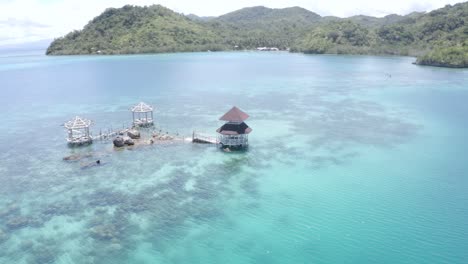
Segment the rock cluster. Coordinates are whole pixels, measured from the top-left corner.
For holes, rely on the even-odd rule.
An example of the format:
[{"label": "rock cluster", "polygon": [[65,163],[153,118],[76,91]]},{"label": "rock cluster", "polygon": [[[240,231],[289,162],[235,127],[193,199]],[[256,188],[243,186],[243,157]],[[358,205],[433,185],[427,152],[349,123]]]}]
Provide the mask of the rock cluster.
[{"label": "rock cluster", "polygon": [[153,134],[153,138],[156,140],[163,141],[169,140],[173,140],[174,138],[174,137],[167,134]]},{"label": "rock cluster", "polygon": [[113,141],[114,146],[117,147],[124,147],[126,145],[130,146],[135,144],[134,140],[130,137],[124,136],[117,136]]},{"label": "rock cluster", "polygon": [[135,144],[135,143],[132,138],[128,137],[126,137],[125,136],[124,141],[125,144],[130,146]]},{"label": "rock cluster", "polygon": [[123,137],[119,136],[117,136],[113,141],[114,146],[117,147],[121,147],[125,146],[125,141]]},{"label": "rock cluster", "polygon": [[131,139],[139,139],[141,136],[139,131],[135,129],[132,129],[128,131],[127,134]]}]

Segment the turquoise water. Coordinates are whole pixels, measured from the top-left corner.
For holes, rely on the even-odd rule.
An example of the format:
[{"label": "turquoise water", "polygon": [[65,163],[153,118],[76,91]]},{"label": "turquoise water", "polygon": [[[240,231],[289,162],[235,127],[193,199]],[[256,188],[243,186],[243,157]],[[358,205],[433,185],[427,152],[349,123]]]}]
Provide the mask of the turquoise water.
[{"label": "turquoise water", "polygon": [[[93,57],[47,57],[39,55],[13,56],[5,54],[0,56],[0,118],[2,128],[0,162],[0,263],[336,263],[468,263],[468,159],[466,154],[468,125],[468,71],[415,66],[411,57],[317,56],[282,53],[246,53],[205,53],[133,56]],[[225,153],[212,146],[175,142],[115,151],[111,142],[98,142],[88,147],[71,149],[66,146],[66,133],[61,125],[77,114],[94,120],[94,134],[101,129],[121,127],[131,122],[130,107],[141,100],[156,106],[155,118],[159,129],[189,137],[194,129],[212,134],[221,124],[217,119],[234,104],[252,116],[247,122],[253,129],[248,152]],[[84,159],[74,162],[62,161],[68,155],[80,155]],[[82,168],[97,159],[103,160],[104,166]]]}]

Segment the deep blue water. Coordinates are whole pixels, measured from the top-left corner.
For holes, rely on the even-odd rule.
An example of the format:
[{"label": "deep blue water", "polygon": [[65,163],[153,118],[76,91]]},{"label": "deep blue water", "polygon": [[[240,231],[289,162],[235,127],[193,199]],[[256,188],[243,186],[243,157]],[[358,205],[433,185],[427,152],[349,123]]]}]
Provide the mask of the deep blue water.
[{"label": "deep blue water", "polygon": [[[0,117],[2,128],[0,162],[0,263],[468,263],[468,159],[466,154],[468,125],[468,70],[415,66],[412,58],[394,57],[310,55],[279,53],[238,52],[234,53],[198,53],[96,57],[92,56],[48,57],[37,54],[0,54]],[[67,148],[62,124],[77,115],[92,119],[94,135],[102,129],[128,126],[131,121],[130,107],[140,101],[155,105],[156,129],[190,138],[193,129],[214,135],[221,123],[217,119],[234,104],[251,115],[246,122],[253,128],[248,152],[225,153],[212,146],[177,141],[114,151],[111,141],[95,142],[92,146],[74,149]],[[78,162],[65,162],[62,158],[71,155],[82,157]],[[104,166],[85,168],[97,159],[103,160]]]}]

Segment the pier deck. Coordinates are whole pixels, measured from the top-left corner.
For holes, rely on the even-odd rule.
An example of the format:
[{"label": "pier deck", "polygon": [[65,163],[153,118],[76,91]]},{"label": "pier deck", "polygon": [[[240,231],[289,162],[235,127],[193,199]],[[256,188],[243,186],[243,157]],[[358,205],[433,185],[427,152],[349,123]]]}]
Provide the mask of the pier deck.
[{"label": "pier deck", "polygon": [[192,143],[209,144],[218,144],[220,143],[217,137],[204,134],[200,133],[198,133],[194,131],[192,135]]}]

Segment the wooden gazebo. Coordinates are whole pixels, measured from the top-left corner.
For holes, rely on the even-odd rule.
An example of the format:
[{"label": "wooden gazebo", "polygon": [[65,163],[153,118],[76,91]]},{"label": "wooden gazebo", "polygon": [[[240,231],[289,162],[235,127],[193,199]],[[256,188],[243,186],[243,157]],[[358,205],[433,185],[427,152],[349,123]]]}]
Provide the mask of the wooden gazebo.
[{"label": "wooden gazebo", "polygon": [[76,116],[75,118],[65,123],[64,126],[67,130],[68,134],[67,140],[69,145],[74,146],[91,144],[93,140],[91,136],[90,137],[90,133],[89,129],[92,124],[91,120],[86,119]]},{"label": "wooden gazebo", "polygon": [[244,112],[235,106],[219,119],[227,122],[216,131],[221,135],[219,141],[223,148],[227,148],[240,149],[248,147],[248,135],[252,130],[244,121],[249,118],[249,115]]},{"label": "wooden gazebo", "polygon": [[153,120],[153,107],[148,105],[144,102],[140,102],[140,103],[131,108],[133,119],[133,126],[146,127],[154,125]]}]

